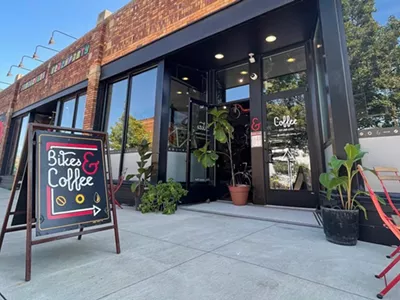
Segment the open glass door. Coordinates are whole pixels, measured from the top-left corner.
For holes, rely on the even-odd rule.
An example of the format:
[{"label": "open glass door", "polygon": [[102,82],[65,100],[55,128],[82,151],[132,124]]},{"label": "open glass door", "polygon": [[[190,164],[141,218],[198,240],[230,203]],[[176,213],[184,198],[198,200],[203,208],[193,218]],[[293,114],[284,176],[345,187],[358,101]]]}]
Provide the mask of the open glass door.
[{"label": "open glass door", "polygon": [[[188,125],[188,135],[189,139],[187,144],[186,163],[186,187],[189,191],[194,189],[207,187],[211,181],[209,176],[210,172],[208,168],[204,168],[194,155],[194,151],[204,146],[209,140],[210,136],[208,126],[208,105],[203,101],[190,98],[188,109],[188,114],[189,118]],[[207,199],[203,197],[203,201]]]}]

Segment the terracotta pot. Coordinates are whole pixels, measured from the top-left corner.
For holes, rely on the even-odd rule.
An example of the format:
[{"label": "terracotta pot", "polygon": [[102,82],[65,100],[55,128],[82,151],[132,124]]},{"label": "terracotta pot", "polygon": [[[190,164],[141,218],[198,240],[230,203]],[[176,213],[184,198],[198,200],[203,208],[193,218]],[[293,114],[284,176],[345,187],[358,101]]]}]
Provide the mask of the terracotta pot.
[{"label": "terracotta pot", "polygon": [[248,196],[250,190],[250,186],[246,185],[239,185],[235,186],[229,186],[229,189],[232,201],[234,205],[238,205],[238,206],[247,204]]}]

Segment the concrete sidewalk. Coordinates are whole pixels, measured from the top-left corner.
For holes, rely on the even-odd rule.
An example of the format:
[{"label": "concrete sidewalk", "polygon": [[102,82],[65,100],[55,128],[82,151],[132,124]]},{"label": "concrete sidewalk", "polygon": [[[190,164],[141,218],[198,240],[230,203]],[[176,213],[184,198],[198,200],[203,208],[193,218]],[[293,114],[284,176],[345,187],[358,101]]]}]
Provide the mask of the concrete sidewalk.
[{"label": "concrete sidewalk", "polygon": [[[193,300],[200,299],[237,300],[252,299],[313,300],[376,299],[376,295],[384,286],[383,280],[375,279],[373,275],[382,270],[390,261],[384,257],[393,250],[388,247],[361,242],[355,247],[338,246],[327,242],[321,229],[238,218],[181,210],[171,216],[151,214],[144,215],[126,207],[122,210],[118,209],[122,254],[116,256],[112,230],[86,236],[80,242],[74,238],[33,246],[32,282],[24,282],[25,241],[23,232],[7,234],[0,256],[0,291],[8,300],[77,299],[164,299]],[[9,191],[0,190],[0,221],[3,219]],[[396,286],[384,299],[400,300],[400,286]],[[390,278],[399,273],[398,268],[390,274]]]}]

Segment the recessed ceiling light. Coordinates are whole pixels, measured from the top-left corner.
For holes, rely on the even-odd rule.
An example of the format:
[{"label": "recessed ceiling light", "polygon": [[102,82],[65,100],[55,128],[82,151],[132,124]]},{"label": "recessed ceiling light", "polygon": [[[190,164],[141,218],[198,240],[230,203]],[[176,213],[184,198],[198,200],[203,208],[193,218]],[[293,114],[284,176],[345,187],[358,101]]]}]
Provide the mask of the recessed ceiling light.
[{"label": "recessed ceiling light", "polygon": [[296,61],[296,59],[292,57],[291,57],[287,59],[287,62],[291,63]]},{"label": "recessed ceiling light", "polygon": [[223,59],[224,57],[224,55],[220,53],[219,53],[215,55],[215,58],[218,59]]},{"label": "recessed ceiling light", "polygon": [[243,81],[243,78],[240,78],[239,81],[241,83],[243,83],[244,79]]},{"label": "recessed ceiling light", "polygon": [[266,41],[270,43],[276,41],[277,37],[273,35],[270,35],[266,37]]},{"label": "recessed ceiling light", "polygon": [[317,44],[317,48],[321,48],[322,46],[322,44]]},{"label": "recessed ceiling light", "polygon": [[182,80],[187,81],[190,79],[187,77],[183,77]]},{"label": "recessed ceiling light", "polygon": [[177,91],[177,94],[180,94],[178,95],[182,94],[182,91]]},{"label": "recessed ceiling light", "polygon": [[241,71],[240,73],[241,75],[245,75],[249,73],[246,71]]}]

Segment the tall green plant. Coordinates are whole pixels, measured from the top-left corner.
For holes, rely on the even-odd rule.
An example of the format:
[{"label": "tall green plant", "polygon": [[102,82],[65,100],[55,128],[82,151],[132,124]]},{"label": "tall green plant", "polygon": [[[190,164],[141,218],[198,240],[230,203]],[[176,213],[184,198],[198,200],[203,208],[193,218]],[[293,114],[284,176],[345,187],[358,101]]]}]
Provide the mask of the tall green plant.
[{"label": "tall green plant", "polygon": [[214,151],[209,149],[209,143],[206,143],[203,147],[198,149],[194,151],[194,155],[202,165],[204,168],[213,167],[218,159],[220,154],[227,156],[229,158],[232,181],[233,186],[236,185],[234,173],[232,153],[232,144],[234,128],[228,121],[228,111],[224,109],[218,110],[217,108],[213,108],[209,113],[213,120],[209,123],[208,128],[212,128],[215,139],[219,142],[227,145],[228,150],[228,154],[221,152]]},{"label": "tall green plant", "polygon": [[[328,200],[331,200],[332,191],[336,190],[339,195],[342,209],[352,210],[359,209],[363,211],[366,219],[367,219],[367,213],[365,207],[355,198],[360,195],[369,195],[366,191],[357,190],[355,193],[352,193],[352,184],[353,180],[359,171],[357,169],[353,169],[353,166],[363,158],[367,152],[362,151],[359,144],[355,145],[351,144],[347,144],[344,148],[347,156],[345,160],[339,159],[335,156],[332,156],[329,163],[330,170],[326,173],[322,173],[319,178],[320,183],[327,189],[327,196]],[[380,202],[384,204],[383,199],[379,198]],[[341,172],[344,167],[343,173]]]},{"label": "tall green plant", "polygon": [[154,165],[146,166],[152,155],[150,151],[150,143],[145,139],[143,139],[140,144],[136,146],[140,157],[140,161],[137,161],[138,169],[138,174],[131,174],[127,175],[126,180],[129,180],[135,177],[139,180],[131,184],[131,190],[133,193],[136,192],[139,187],[142,187],[138,193],[142,193],[144,188],[150,184],[150,179],[152,174],[153,166]]}]

